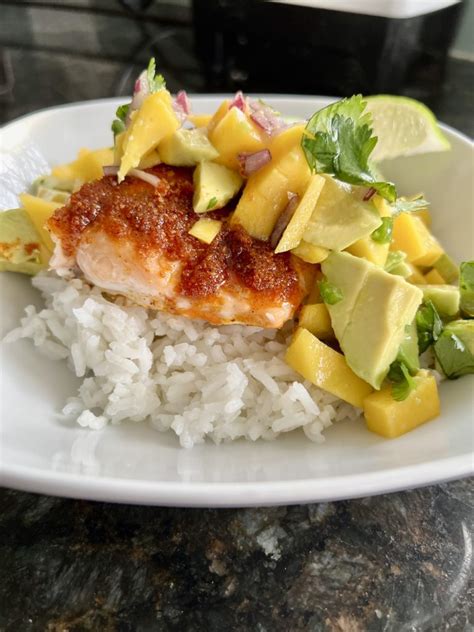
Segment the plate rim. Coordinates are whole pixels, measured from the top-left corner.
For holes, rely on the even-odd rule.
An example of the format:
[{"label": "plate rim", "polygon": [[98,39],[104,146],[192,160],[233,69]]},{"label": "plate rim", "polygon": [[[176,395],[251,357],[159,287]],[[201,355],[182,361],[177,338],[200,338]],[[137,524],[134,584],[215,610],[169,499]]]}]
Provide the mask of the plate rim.
[{"label": "plate rim", "polygon": [[[474,475],[474,450],[467,453],[453,457],[378,471],[317,478],[253,482],[224,482],[160,481],[80,474],[16,465],[5,466],[0,460],[0,485],[24,491],[72,498],[111,502],[184,507],[243,507],[333,501],[395,492],[466,477]],[[113,105],[122,101],[126,97],[110,97],[51,106],[21,116],[6,123],[0,127],[0,134],[15,124],[23,123],[44,113],[52,113],[79,106]],[[329,102],[339,98],[320,95],[264,94],[266,99],[285,99],[302,102],[316,100]],[[462,132],[442,122],[440,126],[448,132],[474,147],[474,141]],[[193,100],[219,100],[231,95],[223,93],[200,94],[189,94]]]}]

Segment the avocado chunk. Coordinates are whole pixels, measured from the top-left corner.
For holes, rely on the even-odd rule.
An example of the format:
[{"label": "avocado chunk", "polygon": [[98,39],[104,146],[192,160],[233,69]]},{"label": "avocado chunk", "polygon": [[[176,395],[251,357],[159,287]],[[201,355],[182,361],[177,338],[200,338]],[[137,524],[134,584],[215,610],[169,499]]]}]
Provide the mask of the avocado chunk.
[{"label": "avocado chunk", "polygon": [[422,290],[424,298],[432,301],[437,310],[442,316],[453,317],[459,314],[460,304],[460,292],[458,287],[447,285],[419,285],[418,287]]},{"label": "avocado chunk", "polygon": [[179,129],[171,135],[163,139],[159,146],[159,152],[161,160],[166,164],[174,166],[194,166],[201,162],[213,160],[218,157],[218,151],[213,147],[206,134],[202,129]]},{"label": "avocado chunk", "polygon": [[0,271],[10,271],[34,275],[47,265],[48,259],[39,235],[24,209],[14,209],[0,212]]},{"label": "avocado chunk", "polygon": [[193,208],[196,213],[201,213],[222,208],[235,196],[241,187],[243,181],[239,174],[227,168],[227,167],[210,162],[202,162],[195,169],[193,178],[195,189],[193,200]]},{"label": "avocado chunk", "polygon": [[468,317],[474,317],[474,261],[467,262],[462,262],[460,269],[460,287],[461,299],[460,301],[461,309]]},{"label": "avocado chunk", "polygon": [[370,268],[366,259],[356,257],[345,252],[338,252],[336,253],[331,253],[321,265],[322,271],[328,282],[339,290],[342,295],[342,300],[330,306],[331,323],[337,339],[340,341],[342,339],[351,316],[354,305],[360,291],[365,281]]},{"label": "avocado chunk", "polygon": [[474,320],[456,320],[446,325],[434,346],[436,358],[444,374],[450,379],[454,379],[467,374],[474,373]]},{"label": "avocado chunk", "polygon": [[458,281],[459,277],[459,269],[455,262],[446,253],[442,254],[433,265],[433,267],[443,278],[447,283],[454,283]]},{"label": "avocado chunk", "polygon": [[369,261],[355,257],[347,253],[332,253],[322,265],[323,271],[330,283],[342,291],[342,299],[333,305],[327,304],[333,329],[348,364],[356,374],[375,388],[379,389],[406,335],[405,328],[412,323],[423,297],[421,290],[405,281],[402,277],[388,273]]},{"label": "avocado chunk", "polygon": [[324,175],[326,182],[319,196],[317,203],[305,230],[303,237],[304,240],[317,246],[333,250],[343,250],[357,241],[369,235],[382,224],[382,219],[372,202],[364,202],[359,188],[340,182],[329,176]]},{"label": "avocado chunk", "polygon": [[405,334],[399,349],[396,359],[397,361],[405,364],[411,374],[415,375],[420,368],[419,355],[418,337],[416,324],[416,320],[405,327]]}]

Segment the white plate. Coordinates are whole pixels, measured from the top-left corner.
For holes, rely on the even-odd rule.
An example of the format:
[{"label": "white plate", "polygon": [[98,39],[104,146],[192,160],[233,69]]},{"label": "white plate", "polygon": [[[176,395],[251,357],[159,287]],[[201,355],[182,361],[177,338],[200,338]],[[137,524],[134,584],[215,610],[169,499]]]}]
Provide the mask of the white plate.
[{"label": "white plate", "polygon": [[[77,382],[64,363],[48,361],[36,353],[30,342],[23,341],[10,345],[2,345],[1,414],[0,456],[2,485],[31,491],[101,500],[153,504],[193,506],[237,506],[333,500],[398,490],[465,476],[473,472],[473,376],[442,384],[441,393],[443,411],[441,417],[398,439],[389,441],[368,432],[362,423],[342,423],[329,429],[325,445],[314,445],[296,432],[270,443],[205,444],[190,451],[180,448],[174,436],[158,433],[144,424],[125,424],[98,432],[62,424],[56,415],[67,396],[74,392]],[[109,126],[119,100],[103,100],[50,109],[27,116],[6,126],[1,132],[0,207],[9,208],[17,204],[16,195],[50,164],[71,160],[80,147],[102,147],[110,143]],[[440,236],[448,251],[459,260],[472,259],[473,209],[472,169],[473,147],[469,140],[452,129],[444,128],[452,144],[452,152],[394,161],[383,168],[388,176],[397,182],[402,193],[424,192],[432,202],[435,233]],[[17,324],[25,305],[40,300],[25,276],[1,273],[0,307],[2,336]],[[276,97],[268,100],[280,111],[303,118],[328,102],[323,98]],[[194,97],[195,111],[208,112],[216,108],[218,97]]]}]

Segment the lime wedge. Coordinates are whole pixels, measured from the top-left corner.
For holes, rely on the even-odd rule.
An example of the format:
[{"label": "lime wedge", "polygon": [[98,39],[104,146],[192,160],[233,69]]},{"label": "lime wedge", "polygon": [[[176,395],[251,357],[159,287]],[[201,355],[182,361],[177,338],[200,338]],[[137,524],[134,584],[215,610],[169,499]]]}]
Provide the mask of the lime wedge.
[{"label": "lime wedge", "polygon": [[449,150],[450,144],[442,132],[432,111],[419,101],[405,97],[389,95],[377,95],[364,98],[367,102],[367,110],[372,113],[374,134],[379,138],[371,157],[374,161],[378,161],[403,156]]}]

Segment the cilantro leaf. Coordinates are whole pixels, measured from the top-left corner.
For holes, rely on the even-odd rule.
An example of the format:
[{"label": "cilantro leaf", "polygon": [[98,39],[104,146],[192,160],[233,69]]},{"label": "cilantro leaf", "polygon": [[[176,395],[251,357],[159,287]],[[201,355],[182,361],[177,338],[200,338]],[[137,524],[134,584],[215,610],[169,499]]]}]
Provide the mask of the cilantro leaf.
[{"label": "cilantro leaf", "polygon": [[166,83],[162,74],[156,74],[156,64],[155,59],[156,58],[152,57],[149,62],[146,73],[149,90],[151,94],[156,92],[161,89],[166,87]]},{"label": "cilantro leaf", "polygon": [[217,205],[218,201],[216,197],[212,197],[209,201],[207,206],[206,209],[206,210],[210,210],[214,208]]},{"label": "cilantro leaf", "polygon": [[468,317],[474,317],[474,261],[468,261],[462,263],[460,267],[460,283],[461,305],[461,309]]},{"label": "cilantro leaf", "polygon": [[394,183],[377,181],[369,166],[369,157],[377,142],[377,137],[373,136],[371,127],[372,119],[369,113],[363,114],[366,104],[361,95],[356,95],[350,98],[343,99],[315,113],[310,119],[304,131],[301,145],[309,166],[313,171],[329,174],[342,181],[355,185],[369,186],[375,189],[379,194],[390,202],[394,202],[397,196]]},{"label": "cilantro leaf", "polygon": [[402,401],[406,399],[412,391],[416,388],[416,384],[408,368],[404,362],[396,361],[391,365],[387,378],[392,382],[392,397],[397,401]]},{"label": "cilantro leaf", "polygon": [[413,199],[397,198],[391,205],[392,212],[392,216],[396,216],[403,212],[411,212],[416,211],[427,208],[430,203],[421,196]]},{"label": "cilantro leaf", "polygon": [[124,104],[117,107],[116,116],[117,118],[113,120],[111,127],[112,131],[114,135],[114,138],[119,134],[125,131],[126,126],[125,125],[126,120],[130,108],[130,104]]},{"label": "cilantro leaf", "polygon": [[341,290],[332,284],[324,278],[319,281],[318,284],[321,296],[324,302],[330,305],[333,305],[339,302],[343,298],[343,294]]},{"label": "cilantro leaf", "polygon": [[458,320],[447,324],[445,328],[435,343],[434,348],[435,354],[444,374],[450,379],[455,379],[463,375],[474,373],[474,352],[472,341],[474,338],[474,321],[470,320]]},{"label": "cilantro leaf", "polygon": [[382,224],[375,230],[371,234],[372,240],[380,244],[385,244],[390,243],[392,239],[393,227],[393,221],[392,217],[383,217],[382,220]]},{"label": "cilantro leaf", "polygon": [[443,323],[432,301],[428,299],[423,302],[423,303],[418,310],[416,317],[416,323],[418,336],[418,340],[420,353],[422,353],[438,339],[443,329]]}]

